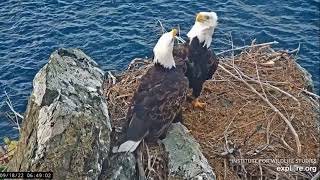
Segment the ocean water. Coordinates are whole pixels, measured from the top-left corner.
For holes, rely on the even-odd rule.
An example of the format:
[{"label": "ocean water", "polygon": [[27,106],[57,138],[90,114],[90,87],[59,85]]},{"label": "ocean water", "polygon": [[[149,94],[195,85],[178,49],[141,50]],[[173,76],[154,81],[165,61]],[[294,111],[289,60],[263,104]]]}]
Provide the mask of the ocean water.
[{"label": "ocean water", "polygon": [[277,40],[280,44],[273,46],[278,49],[295,49],[300,45],[301,49],[297,55],[297,61],[312,74],[316,89],[319,90],[319,62],[320,58],[319,49],[319,18],[319,0],[296,0],[288,1],[268,0],[228,0],[224,2],[216,1],[168,1],[160,0],[147,2],[130,0],[106,0],[102,1],[94,0],[87,1],[73,0],[0,0],[0,138],[7,136],[14,138],[18,138],[18,133],[3,113],[9,110],[6,104],[4,90],[8,93],[15,108],[19,112],[23,113],[26,108],[27,101],[32,89],[32,81],[34,76],[47,61],[50,53],[60,47],[78,47],[98,62],[103,70],[122,70],[135,57],[152,56],[152,49],[160,35],[160,28],[156,20],[161,20],[168,30],[173,27],[180,26],[184,38],[194,22],[195,14],[200,11],[216,11],[219,17],[219,25],[215,32],[212,48],[217,52],[231,48],[230,40],[232,40],[235,46],[241,46],[249,44],[255,37],[259,43]]}]

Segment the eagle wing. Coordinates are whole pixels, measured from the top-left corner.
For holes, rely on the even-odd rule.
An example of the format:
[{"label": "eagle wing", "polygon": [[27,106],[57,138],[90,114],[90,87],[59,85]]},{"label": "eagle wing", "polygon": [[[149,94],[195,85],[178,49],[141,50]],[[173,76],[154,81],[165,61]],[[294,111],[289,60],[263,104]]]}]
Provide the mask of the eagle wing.
[{"label": "eagle wing", "polygon": [[198,97],[201,92],[203,84],[206,80],[211,79],[213,75],[217,69],[219,61],[216,55],[202,43],[199,43],[199,39],[195,36],[190,43],[190,40],[183,44],[175,47],[173,52],[175,58],[181,58],[185,59],[186,65],[186,70],[185,74],[189,81],[190,88],[193,88],[193,97]]},{"label": "eagle wing", "polygon": [[127,115],[127,119],[129,123],[127,129],[127,139],[136,140],[141,140],[147,135],[152,138],[156,138],[163,134],[171,123],[179,111],[182,103],[185,101],[188,87],[188,81],[184,75],[184,74],[176,70],[168,72],[164,72],[158,71],[156,67],[151,67],[141,79],[141,82],[132,100],[132,103]]},{"label": "eagle wing", "polygon": [[207,70],[208,70],[207,72],[207,76],[206,80],[211,79],[214,74],[215,73],[217,69],[219,64],[219,60],[215,53],[213,51],[209,50],[208,50],[210,54],[209,56],[210,58],[208,59]]}]

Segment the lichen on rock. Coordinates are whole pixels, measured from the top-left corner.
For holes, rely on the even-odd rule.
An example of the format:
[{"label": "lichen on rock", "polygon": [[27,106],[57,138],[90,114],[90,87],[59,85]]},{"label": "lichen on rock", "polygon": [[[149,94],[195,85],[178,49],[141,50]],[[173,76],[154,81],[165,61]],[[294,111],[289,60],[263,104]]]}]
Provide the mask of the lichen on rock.
[{"label": "lichen on rock", "polygon": [[15,156],[10,162],[7,170],[14,171],[54,171],[54,175],[55,179],[81,179],[83,178],[96,179],[101,172],[103,160],[107,157],[110,147],[110,140],[111,126],[106,102],[102,95],[103,71],[99,69],[94,61],[79,49],[60,49],[51,54],[49,61],[36,75],[33,82],[33,91],[30,98],[24,120],[20,139]]},{"label": "lichen on rock", "polygon": [[212,180],[216,179],[215,175],[212,169],[204,155],[202,153],[200,146],[188,131],[186,127],[180,123],[172,124],[168,131],[166,138],[162,140],[165,147],[166,152],[168,152],[168,159],[169,175],[174,178],[191,179],[203,179]]}]

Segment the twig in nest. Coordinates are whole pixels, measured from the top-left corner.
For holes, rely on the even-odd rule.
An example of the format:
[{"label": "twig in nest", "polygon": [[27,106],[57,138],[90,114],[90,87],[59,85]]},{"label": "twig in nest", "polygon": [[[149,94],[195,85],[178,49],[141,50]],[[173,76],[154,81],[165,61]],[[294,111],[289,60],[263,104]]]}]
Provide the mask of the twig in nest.
[{"label": "twig in nest", "polygon": [[179,36],[175,36],[177,40],[183,43],[186,43],[186,41]]},{"label": "twig in nest", "polygon": [[284,140],[284,137],[282,137],[280,138],[282,143],[290,150],[288,151],[292,151],[293,153],[294,149]]},{"label": "twig in nest", "polygon": [[146,178],[143,166],[143,162],[142,157],[143,159],[142,155],[143,157],[143,150],[142,150],[143,148],[142,147],[144,142],[141,142],[136,151],[137,157],[137,163],[139,175],[139,180],[145,180]]},{"label": "twig in nest", "polygon": [[136,58],[132,60],[129,64],[127,70],[131,70],[132,68],[139,64],[148,64],[151,62],[149,60],[141,58]]},{"label": "twig in nest", "polygon": [[301,44],[299,43],[298,47],[296,49],[286,52],[289,54],[297,53],[295,54],[297,55],[300,50],[300,48]]},{"label": "twig in nest", "polygon": [[260,176],[261,180],[263,179],[263,173],[262,168],[260,162],[259,163]]},{"label": "twig in nest", "polygon": [[130,96],[133,94],[131,93],[127,93],[129,94],[126,94],[115,97],[115,100],[118,99]]},{"label": "twig in nest", "polygon": [[318,180],[320,177],[320,171],[318,171],[312,178],[311,180]]},{"label": "twig in nest", "polygon": [[[186,42],[183,38],[180,37],[180,30],[179,31],[179,36],[175,36],[175,38],[179,41],[183,43],[187,43]],[[162,23],[159,19],[158,21],[161,27],[162,33],[162,34],[167,32]],[[180,29],[180,27],[178,28]]]},{"label": "twig in nest", "polygon": [[161,30],[162,35],[163,34],[167,32],[162,23],[159,19],[158,22],[160,24]]},{"label": "twig in nest", "polygon": [[[232,40],[232,35],[230,32],[230,37],[231,49],[234,49],[233,38]],[[234,66],[235,57],[234,56],[234,51],[231,51],[232,53],[231,57],[232,55],[232,65]]]},{"label": "twig in nest", "polygon": [[256,47],[262,46],[266,46],[274,44],[278,44],[278,43],[277,41],[273,41],[273,42],[262,43],[260,44],[248,45],[240,47],[227,50],[217,53],[216,55],[220,55],[225,53],[234,51],[239,50],[251,48]]},{"label": "twig in nest", "polygon": [[[264,89],[260,80],[259,72],[258,69],[257,64],[255,64],[256,72],[258,80],[260,83],[259,83],[262,90],[265,98],[268,99]],[[286,147],[289,148],[290,151],[293,151],[293,149],[288,145],[284,139],[284,135],[283,137],[282,135],[281,140]],[[284,134],[285,134],[288,128],[288,126],[286,126],[286,129]],[[280,104],[282,103],[280,102],[279,102]],[[285,109],[284,106],[283,109]]]},{"label": "twig in nest", "polygon": [[148,156],[147,159],[147,169],[145,170],[145,174],[147,170],[149,171],[147,176],[147,180],[149,178],[151,169],[152,169],[151,164],[151,159],[149,149],[147,144],[145,143],[147,155]]},{"label": "twig in nest", "polygon": [[295,139],[297,148],[297,154],[300,155],[301,151],[301,145],[299,137],[296,131],[289,120],[271,103],[270,102],[269,100],[262,95],[253,87],[251,85],[241,78],[235,75],[226,69],[220,64],[218,66],[224,71],[233,77],[241,81],[247,86],[256,94],[264,101],[269,105],[271,109],[279,115],[285,122],[289,128],[291,132]]},{"label": "twig in nest", "polygon": [[226,179],[227,174],[226,170],[227,172],[227,162],[226,161],[228,160],[224,159],[224,180]]},{"label": "twig in nest", "polygon": [[261,130],[262,125],[258,125],[260,126],[257,126],[255,130],[248,136],[246,136],[242,144],[242,146],[246,145],[246,144],[251,137],[253,137],[254,133],[255,134],[260,130]]},{"label": "twig in nest", "polygon": [[316,94],[306,90],[307,89],[302,89],[300,88],[303,92],[316,98],[316,99],[320,99],[320,96]]},{"label": "twig in nest", "polygon": [[112,84],[116,84],[116,77],[110,72],[112,71],[108,71],[108,78],[111,78],[112,80]]},{"label": "twig in nest", "polygon": [[[244,173],[243,174],[245,179],[247,179],[247,172],[245,166],[242,161],[240,161],[241,165],[241,167]],[[240,159],[243,159],[242,152],[241,154],[241,149],[238,149],[239,155],[240,155]]]},{"label": "twig in nest", "polygon": [[300,104],[299,100],[292,95],[285,91],[277,87],[265,82],[261,82],[260,80],[257,80],[244,74],[239,68],[235,66],[233,67],[225,63],[223,64],[225,65],[236,70],[238,74],[239,73],[242,76],[252,81],[253,82],[260,84],[262,84],[266,86],[274,89],[277,90],[282,93],[288,96],[293,99],[293,100],[297,102],[298,106],[300,106]]},{"label": "twig in nest", "polygon": [[[227,138],[228,136],[228,130],[230,127],[230,126],[233,122],[236,117],[236,114],[229,123],[225,130],[224,131],[224,137],[226,146],[226,150],[228,151],[222,153],[222,155],[225,155],[233,153],[234,149],[232,148],[231,150],[229,147],[229,143]],[[240,113],[240,112],[244,107],[250,103],[250,101],[247,101],[249,102],[245,102],[247,103],[241,107],[237,113],[237,114]]]},{"label": "twig in nest", "polygon": [[269,132],[271,124],[274,119],[275,115],[273,115],[271,119],[272,120],[268,120],[266,131],[267,144],[270,144],[270,133]]},{"label": "twig in nest", "polygon": [[[238,80],[231,80],[217,79],[211,79],[206,81],[211,82],[224,82],[228,81],[233,82],[238,82]],[[263,83],[268,83],[268,84],[272,83],[281,85],[284,84],[289,84],[288,82],[284,82],[270,81],[260,81]],[[247,80],[247,82],[252,82],[257,83],[257,80]]]}]

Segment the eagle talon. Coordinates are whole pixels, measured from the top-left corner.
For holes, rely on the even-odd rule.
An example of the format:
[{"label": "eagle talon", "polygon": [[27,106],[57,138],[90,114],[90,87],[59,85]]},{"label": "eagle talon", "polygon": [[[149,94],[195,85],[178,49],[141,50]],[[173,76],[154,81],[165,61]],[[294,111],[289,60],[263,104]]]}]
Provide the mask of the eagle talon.
[{"label": "eagle talon", "polygon": [[205,109],[206,105],[206,103],[200,102],[197,97],[196,99],[192,101],[192,104],[194,108]]}]

